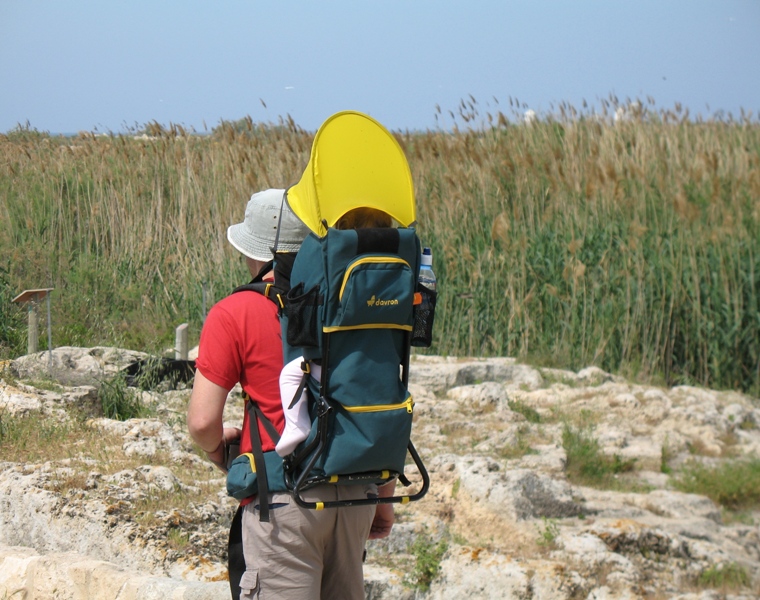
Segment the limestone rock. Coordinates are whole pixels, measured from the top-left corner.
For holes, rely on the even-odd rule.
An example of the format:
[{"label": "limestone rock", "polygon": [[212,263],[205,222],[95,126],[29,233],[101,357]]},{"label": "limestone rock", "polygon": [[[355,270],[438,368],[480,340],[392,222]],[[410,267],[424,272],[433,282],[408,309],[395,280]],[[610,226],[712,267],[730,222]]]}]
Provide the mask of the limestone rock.
[{"label": "limestone rock", "polygon": [[[510,358],[469,359],[415,355],[410,366],[410,391],[415,399],[413,441],[431,475],[431,490],[423,500],[396,507],[397,521],[390,538],[368,542],[364,587],[369,600],[428,600],[465,595],[470,598],[613,599],[656,597],[690,600],[757,598],[760,587],[760,509],[733,517],[706,496],[676,491],[677,474],[696,461],[710,467],[760,455],[760,401],[742,394],[683,386],[668,389],[631,383],[592,366],[577,372],[525,366]],[[138,391],[138,399],[151,407],[153,417],[117,421],[101,418],[98,383],[146,355],[113,348],[60,348],[53,351],[53,386],[46,353],[16,359],[0,378],[0,432],[35,417],[60,426],[62,431],[79,426],[82,439],[48,440],[50,456],[11,445],[19,455],[3,454],[0,464],[0,598],[182,598],[200,600],[229,597],[225,566],[227,533],[237,503],[226,495],[223,477],[192,444],[184,422],[189,390]],[[594,440],[602,456],[628,466],[603,489],[584,486],[567,477],[570,454],[562,439],[570,430]],[[747,583],[727,594],[719,589],[699,589],[698,577],[722,564],[743,573]],[[226,424],[240,426],[243,410],[239,387],[231,391],[224,414]],[[414,489],[421,477],[411,466],[407,473]]]},{"label": "limestone rock", "polygon": [[[95,385],[104,379],[113,375],[131,363],[147,357],[145,353],[108,347],[81,348],[77,347],[60,347],[52,350],[50,354],[46,351],[21,357],[13,361],[11,369],[20,379],[31,379],[50,378],[68,386],[77,385]],[[50,368],[50,357],[52,357],[52,372]]]}]

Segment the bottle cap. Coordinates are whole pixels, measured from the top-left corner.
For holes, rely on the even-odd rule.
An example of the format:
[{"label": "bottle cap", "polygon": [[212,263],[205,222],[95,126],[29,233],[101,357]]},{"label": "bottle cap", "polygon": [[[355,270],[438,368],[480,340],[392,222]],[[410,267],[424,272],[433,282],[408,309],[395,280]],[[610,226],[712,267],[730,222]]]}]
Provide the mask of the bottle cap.
[{"label": "bottle cap", "polygon": [[422,253],[421,260],[421,264],[425,266],[432,266],[432,250],[428,247],[424,247]]}]

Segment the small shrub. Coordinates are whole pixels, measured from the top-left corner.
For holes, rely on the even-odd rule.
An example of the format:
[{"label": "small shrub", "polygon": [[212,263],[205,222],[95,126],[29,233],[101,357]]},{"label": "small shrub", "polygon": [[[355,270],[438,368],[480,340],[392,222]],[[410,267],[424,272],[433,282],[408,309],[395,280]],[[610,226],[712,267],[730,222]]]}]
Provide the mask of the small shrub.
[{"label": "small shrub", "polygon": [[184,389],[195,373],[189,365],[165,360],[157,356],[150,356],[132,365],[126,372],[126,380],[128,385],[143,391],[158,391],[163,392],[172,389]]},{"label": "small shrub", "polygon": [[538,545],[546,547],[553,547],[559,534],[559,526],[556,519],[548,519],[543,517],[543,525],[536,525],[539,536],[538,541]]},{"label": "small shrub", "polygon": [[760,506],[760,459],[756,458],[748,460],[734,460],[725,462],[718,466],[709,467],[697,462],[689,462],[674,482],[675,487],[683,492],[701,494],[707,496],[720,505],[732,511],[747,509],[757,510]]},{"label": "small shrub", "polygon": [[133,418],[140,418],[148,415],[149,411],[140,401],[136,393],[127,387],[125,377],[121,372],[112,378],[101,382],[98,392],[104,416],[108,418],[123,421]]},{"label": "small shrub", "polygon": [[161,357],[151,356],[143,363],[141,368],[134,379],[134,387],[141,390],[155,390],[161,382]]},{"label": "small shrub", "polygon": [[442,559],[448,549],[448,541],[443,538],[437,541],[433,540],[429,535],[423,534],[418,537],[413,543],[410,548],[410,552],[414,555],[415,563],[413,568],[406,578],[407,583],[413,587],[423,592],[429,590],[430,586],[432,582],[440,572]]},{"label": "small shrub", "polygon": [[572,482],[599,488],[618,487],[614,480],[615,475],[633,470],[634,460],[627,461],[616,455],[611,458],[602,452],[598,442],[593,436],[591,426],[584,426],[574,427],[565,423],[562,434],[562,442],[567,456],[566,469],[567,477]]}]

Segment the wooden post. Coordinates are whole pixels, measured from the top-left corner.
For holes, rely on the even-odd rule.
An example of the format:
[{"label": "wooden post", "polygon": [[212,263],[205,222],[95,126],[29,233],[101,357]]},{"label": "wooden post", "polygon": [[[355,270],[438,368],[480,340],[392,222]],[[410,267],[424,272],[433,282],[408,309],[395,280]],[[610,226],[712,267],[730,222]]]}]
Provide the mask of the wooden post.
[{"label": "wooden post", "polygon": [[37,303],[34,299],[28,302],[28,343],[27,354],[35,354],[38,350],[38,326],[39,318],[37,308]]},{"label": "wooden post", "polygon": [[175,337],[175,359],[188,360],[188,323],[184,323],[176,328]]},{"label": "wooden post", "polygon": [[52,343],[51,328],[50,305],[49,293],[55,288],[43,288],[37,289],[25,290],[11,301],[19,304],[28,303],[28,354],[35,354],[38,350],[38,323],[39,319],[37,309],[38,304],[41,299],[47,298],[48,306],[48,321],[47,325],[48,329],[48,337],[49,365],[52,369]]}]

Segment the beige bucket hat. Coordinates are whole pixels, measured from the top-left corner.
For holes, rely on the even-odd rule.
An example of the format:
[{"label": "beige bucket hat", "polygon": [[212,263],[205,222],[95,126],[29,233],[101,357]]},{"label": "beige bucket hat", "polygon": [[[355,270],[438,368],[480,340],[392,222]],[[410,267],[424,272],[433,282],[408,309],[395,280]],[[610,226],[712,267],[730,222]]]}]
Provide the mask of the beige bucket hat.
[{"label": "beige bucket hat", "polygon": [[227,231],[227,239],[239,252],[252,259],[265,262],[273,259],[276,242],[276,252],[297,252],[310,230],[291,210],[284,196],[285,189],[269,189],[253,194],[246,207],[244,221],[230,226]]}]

